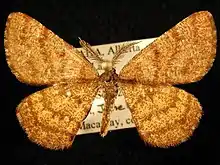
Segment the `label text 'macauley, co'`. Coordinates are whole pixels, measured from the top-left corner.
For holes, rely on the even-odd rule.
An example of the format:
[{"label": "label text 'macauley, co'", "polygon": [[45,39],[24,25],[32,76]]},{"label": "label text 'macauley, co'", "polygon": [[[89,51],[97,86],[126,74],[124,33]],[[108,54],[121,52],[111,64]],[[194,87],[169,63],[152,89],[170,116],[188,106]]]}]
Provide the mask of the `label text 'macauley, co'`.
[{"label": "label text 'macauley, co'", "polygon": [[[106,55],[112,55],[116,53],[114,52],[116,52],[123,46],[119,44],[120,45],[110,46],[109,48]],[[131,46],[127,51],[126,49],[125,53],[134,52],[140,51],[140,47],[138,45],[135,45]],[[104,56],[105,54],[101,52],[99,48],[97,48],[95,49],[100,56]],[[87,52],[83,51],[83,52],[86,56],[90,53],[86,51]]]},{"label": "label text 'macauley, co'", "polygon": [[[91,129],[100,128],[101,127],[101,123],[99,122],[93,122],[91,123],[83,121],[83,122],[80,129],[86,130],[87,129]],[[114,119],[116,120],[111,120],[109,126],[110,124],[110,127],[118,128],[120,123],[120,119]]]}]

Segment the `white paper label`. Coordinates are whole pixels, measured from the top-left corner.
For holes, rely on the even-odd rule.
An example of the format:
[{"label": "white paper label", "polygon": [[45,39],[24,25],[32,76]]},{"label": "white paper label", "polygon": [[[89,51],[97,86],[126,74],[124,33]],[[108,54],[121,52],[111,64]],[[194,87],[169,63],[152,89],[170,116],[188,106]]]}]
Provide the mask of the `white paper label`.
[{"label": "white paper label", "polygon": [[[109,129],[109,131],[128,128],[132,128],[135,127],[135,126],[132,120],[130,111],[127,106],[121,91],[119,91],[117,99],[116,99],[114,108],[112,113],[111,114],[111,119]],[[92,105],[91,111],[87,117],[83,122],[81,127],[77,134],[79,135],[82,134],[95,133],[100,131],[102,113],[104,105],[104,99],[98,95],[97,96]],[[145,39],[132,41],[128,41],[125,43],[136,42],[140,42],[129,49],[120,63],[116,65],[116,70],[118,74],[120,71],[126,63],[132,59],[140,50],[144,48],[156,39],[157,38],[152,38],[148,39]],[[110,60],[113,58],[114,54],[125,42],[119,42],[121,43],[116,43],[101,45],[91,47],[98,52],[103,59]],[[99,64],[94,63],[93,64],[100,74],[103,72],[98,65]],[[83,51],[84,55],[86,52],[80,48],[77,50]]]}]

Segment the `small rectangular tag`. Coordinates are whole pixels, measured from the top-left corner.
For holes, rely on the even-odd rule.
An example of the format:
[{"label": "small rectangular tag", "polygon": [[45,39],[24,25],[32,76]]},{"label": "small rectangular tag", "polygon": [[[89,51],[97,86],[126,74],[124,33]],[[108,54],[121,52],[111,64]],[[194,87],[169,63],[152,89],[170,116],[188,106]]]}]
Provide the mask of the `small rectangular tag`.
[{"label": "small rectangular tag", "polygon": [[[137,53],[155,40],[157,38],[152,38],[148,39],[146,39],[115,43],[102,45],[92,46],[93,49],[96,50],[103,59],[110,60],[112,59],[115,53],[123,44],[128,43],[135,42],[139,42],[128,50],[120,63],[116,65],[116,70],[118,74],[123,67],[123,66],[127,64]],[[110,122],[109,131],[128,128],[132,128],[135,127],[134,123],[133,123],[130,111],[127,106],[121,91],[119,91],[118,96],[116,99],[114,108],[112,113],[111,114],[111,118]],[[82,134],[95,133],[100,131],[101,123],[102,112],[104,107],[104,99],[100,96],[98,94],[93,102],[91,110],[89,114],[86,119],[82,122],[82,125],[80,129],[77,134],[79,135]],[[94,63],[93,64],[100,74],[103,72],[98,64]],[[86,56],[87,51],[86,53],[82,48],[78,48],[78,50],[83,52]]]}]

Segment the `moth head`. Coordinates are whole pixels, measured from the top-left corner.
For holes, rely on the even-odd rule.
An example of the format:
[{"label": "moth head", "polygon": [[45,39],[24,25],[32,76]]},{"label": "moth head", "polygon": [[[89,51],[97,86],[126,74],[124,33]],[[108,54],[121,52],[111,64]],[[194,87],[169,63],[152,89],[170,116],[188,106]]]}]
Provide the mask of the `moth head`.
[{"label": "moth head", "polygon": [[107,71],[113,70],[113,66],[112,61],[103,61],[101,64],[101,69]]}]

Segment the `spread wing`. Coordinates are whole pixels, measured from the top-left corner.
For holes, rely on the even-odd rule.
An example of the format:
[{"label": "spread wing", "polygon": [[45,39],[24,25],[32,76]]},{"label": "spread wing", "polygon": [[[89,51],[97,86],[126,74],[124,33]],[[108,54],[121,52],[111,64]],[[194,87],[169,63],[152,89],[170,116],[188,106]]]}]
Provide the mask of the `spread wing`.
[{"label": "spread wing", "polygon": [[17,108],[16,114],[21,125],[27,134],[29,139],[34,142],[44,147],[51,149],[62,149],[70,147],[73,141],[75,136],[81,125],[81,123],[87,115],[92,105],[94,99],[97,92],[97,82],[93,82],[81,83],[59,84],[45,89],[37,92],[29,96],[22,101]]},{"label": "spread wing", "polygon": [[8,64],[12,71],[18,79],[22,82],[35,85],[49,85],[68,79],[93,79],[97,77],[97,72],[90,63],[86,60],[84,56],[73,47],[68,44],[67,43],[34,19],[22,13],[13,13],[9,15],[6,25],[5,36],[5,46],[6,56]]},{"label": "spread wing", "polygon": [[119,83],[122,88],[125,98],[132,115],[133,120],[141,137],[146,143],[163,148],[177,145],[182,142],[186,141],[193,133],[194,129],[198,126],[199,121],[202,115],[202,109],[197,99],[192,95],[188,93],[183,90],[170,86],[149,86],[138,84]]},{"label": "spread wing", "polygon": [[145,48],[132,59],[128,64],[124,66],[119,75],[121,79],[129,80],[133,80],[139,82],[147,84],[181,84],[193,82],[200,80],[208,71],[211,67],[216,53],[216,29],[214,23],[213,17],[210,13],[205,11],[195,13],[188,17],[158,38],[151,44]]}]

